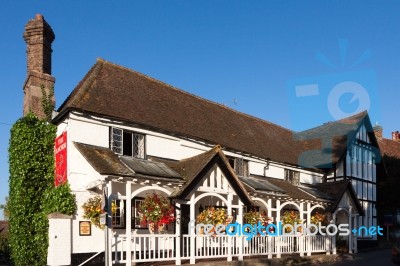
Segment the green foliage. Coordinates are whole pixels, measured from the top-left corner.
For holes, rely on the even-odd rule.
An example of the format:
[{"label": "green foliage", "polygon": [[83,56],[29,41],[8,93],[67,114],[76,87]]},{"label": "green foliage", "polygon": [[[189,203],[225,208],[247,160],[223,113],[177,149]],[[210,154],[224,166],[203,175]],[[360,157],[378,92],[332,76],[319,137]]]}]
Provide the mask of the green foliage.
[{"label": "green foliage", "polygon": [[76,212],[77,208],[75,195],[71,193],[70,187],[68,183],[63,184],[56,187],[54,186],[49,187],[45,192],[43,198],[43,203],[42,207],[45,214],[48,214],[56,212],[65,214],[72,215]]},{"label": "green foliage", "polygon": [[27,116],[18,120],[12,127],[9,150],[10,178],[9,182],[10,188],[9,207],[10,239],[11,255],[15,265],[46,265],[46,259],[48,243],[48,223],[47,218],[42,209],[43,193],[52,185],[54,176],[54,154],[53,149],[56,127],[44,121],[40,120],[32,114],[28,114]]},{"label": "green foliage", "polygon": [[54,95],[54,87],[51,87],[49,90],[49,94],[47,94],[45,89],[44,85],[41,85],[41,91],[42,95],[41,102],[41,106],[44,113],[47,121],[51,121],[52,116],[52,112],[54,109],[53,99]]},{"label": "green foliage", "polygon": [[8,220],[9,214],[8,199],[8,197],[6,197],[5,200],[5,204],[0,204],[0,209],[3,209],[3,213],[5,220]]},{"label": "green foliage", "polygon": [[[56,134],[56,127],[43,120],[39,120],[36,116],[31,113],[15,122],[11,130],[11,135],[9,149],[9,166],[10,174],[9,183],[10,189],[9,200],[7,206],[9,213],[9,239],[11,251],[11,256],[16,266],[35,265],[46,265],[48,242],[48,223],[47,214],[54,211],[69,214],[76,212],[76,205],[74,196],[70,193],[70,189],[68,183],[56,188],[53,186],[54,176],[54,142]],[[48,99],[52,98],[50,92]]]}]

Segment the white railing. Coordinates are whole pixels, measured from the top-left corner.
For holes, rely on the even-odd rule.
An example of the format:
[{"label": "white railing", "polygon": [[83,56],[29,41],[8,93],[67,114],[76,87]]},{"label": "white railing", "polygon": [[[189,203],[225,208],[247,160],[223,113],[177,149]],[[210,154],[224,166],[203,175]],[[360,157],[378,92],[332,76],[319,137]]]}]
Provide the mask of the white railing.
[{"label": "white railing", "polygon": [[[178,254],[181,260],[191,260],[213,258],[226,258],[231,261],[233,257],[241,258],[250,256],[267,255],[271,257],[276,254],[279,258],[281,254],[299,253],[301,255],[310,255],[317,252],[331,252],[332,248],[332,237],[319,235],[313,236],[279,236],[275,237],[267,236],[256,236],[249,240],[244,236],[230,236],[226,235],[222,236],[196,236],[184,235],[181,237],[171,234],[137,234],[132,236],[131,242],[132,262],[141,262],[158,261],[175,260]],[[126,263],[127,237],[123,234],[115,234],[113,240],[113,263]],[[177,241],[181,241],[180,250],[176,251]],[[194,243],[194,249],[190,247]]]},{"label": "white railing", "polygon": [[[174,248],[176,236],[171,234],[141,234],[139,235],[133,235],[131,241],[132,262],[160,261],[171,260],[175,260],[175,248]],[[126,235],[122,234],[116,234],[113,239],[113,243],[117,243],[114,248],[113,253],[113,263],[126,263],[126,250],[127,240]]]}]

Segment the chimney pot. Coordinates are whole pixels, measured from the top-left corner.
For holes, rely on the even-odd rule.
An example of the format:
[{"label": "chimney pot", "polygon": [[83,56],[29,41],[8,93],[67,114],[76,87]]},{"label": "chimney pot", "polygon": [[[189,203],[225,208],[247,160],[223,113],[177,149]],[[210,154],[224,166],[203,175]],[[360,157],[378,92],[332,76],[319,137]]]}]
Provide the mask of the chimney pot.
[{"label": "chimney pot", "polygon": [[383,132],[383,128],[381,126],[377,125],[373,127],[373,130],[375,135],[378,140],[381,140],[382,138]]},{"label": "chimney pot", "polygon": [[399,131],[396,131],[392,132],[392,140],[394,140],[399,141],[400,139],[400,132]]}]

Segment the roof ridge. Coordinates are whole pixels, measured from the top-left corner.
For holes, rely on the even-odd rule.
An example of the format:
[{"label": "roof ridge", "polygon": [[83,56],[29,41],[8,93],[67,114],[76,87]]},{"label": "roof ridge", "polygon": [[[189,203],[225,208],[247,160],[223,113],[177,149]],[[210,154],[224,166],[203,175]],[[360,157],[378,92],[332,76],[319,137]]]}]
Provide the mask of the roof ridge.
[{"label": "roof ridge", "polygon": [[347,117],[337,120],[333,121],[329,121],[311,128],[305,129],[305,130],[294,132],[297,133],[303,133],[316,129],[326,126],[330,124],[340,123],[349,124],[349,123],[342,121],[349,120],[353,119],[363,114],[363,116],[359,119],[360,121],[365,118],[366,115],[368,115],[368,111],[366,110],[364,110],[360,112],[351,116]]},{"label": "roof ridge", "polygon": [[248,117],[280,128],[292,133],[294,132],[293,130],[289,129],[277,124],[268,121],[255,116],[250,115],[239,111],[229,107],[225,105],[199,96],[176,87],[157,79],[137,71],[133,69],[116,64],[106,60],[102,58],[97,58],[97,61],[111,65],[111,66],[119,68],[123,70],[131,72],[146,78],[150,80],[158,83],[162,85],[166,86],[179,92],[193,97],[198,99],[218,106],[234,112],[240,115]]}]

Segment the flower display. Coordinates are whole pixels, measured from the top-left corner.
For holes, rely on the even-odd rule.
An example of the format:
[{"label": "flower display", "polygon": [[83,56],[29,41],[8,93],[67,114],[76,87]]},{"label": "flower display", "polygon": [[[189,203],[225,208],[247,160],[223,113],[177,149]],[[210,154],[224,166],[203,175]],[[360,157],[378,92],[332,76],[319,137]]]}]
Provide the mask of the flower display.
[{"label": "flower display", "polygon": [[326,215],[322,213],[316,212],[315,213],[315,214],[311,216],[311,223],[317,225],[320,223],[322,224],[326,224]]},{"label": "flower display", "polygon": [[[301,224],[302,222],[302,220],[300,218],[299,212],[295,211],[291,210],[293,211],[285,211],[282,217],[281,216],[281,221],[283,225],[288,224],[294,226],[296,222],[296,224]],[[285,232],[288,233],[290,232],[290,228],[285,228]],[[302,228],[299,228],[299,232],[301,229]]]},{"label": "flower display", "polygon": [[209,224],[214,225],[221,224],[225,224],[228,217],[227,214],[226,209],[222,208],[209,207],[204,210],[197,216],[196,221],[198,223]]},{"label": "flower display", "polygon": [[100,215],[105,212],[101,209],[101,198],[98,196],[94,196],[96,197],[90,198],[82,205],[84,212],[83,218],[88,219],[97,227],[103,229],[105,225],[100,225]]},{"label": "flower display", "polygon": [[243,217],[246,223],[251,224],[253,225],[259,223],[257,222],[262,222],[260,223],[265,224],[268,219],[268,216],[266,211],[259,212],[254,209],[253,209],[249,211],[245,213],[244,213]]},{"label": "flower display", "polygon": [[[321,225],[326,225],[327,223],[326,219],[326,215],[322,213],[316,212],[315,213],[315,214],[311,216],[310,222],[318,227],[319,227],[319,223],[323,224]],[[313,233],[317,230],[315,228],[311,228],[311,232]]]},{"label": "flower display", "polygon": [[175,218],[174,213],[174,208],[166,197],[154,193],[150,195],[147,195],[144,200],[140,203],[139,208],[139,212],[141,219],[141,223],[154,223],[158,225],[166,225],[170,223],[174,222]]},{"label": "flower display", "polygon": [[[97,227],[101,229],[104,229],[105,225],[100,225],[100,215],[104,213],[105,213],[105,211],[101,209],[101,200],[100,196],[94,196],[96,197],[90,198],[82,205],[84,212],[83,218],[88,219]],[[115,214],[119,208],[113,199],[111,206],[112,215],[113,214]]]}]

